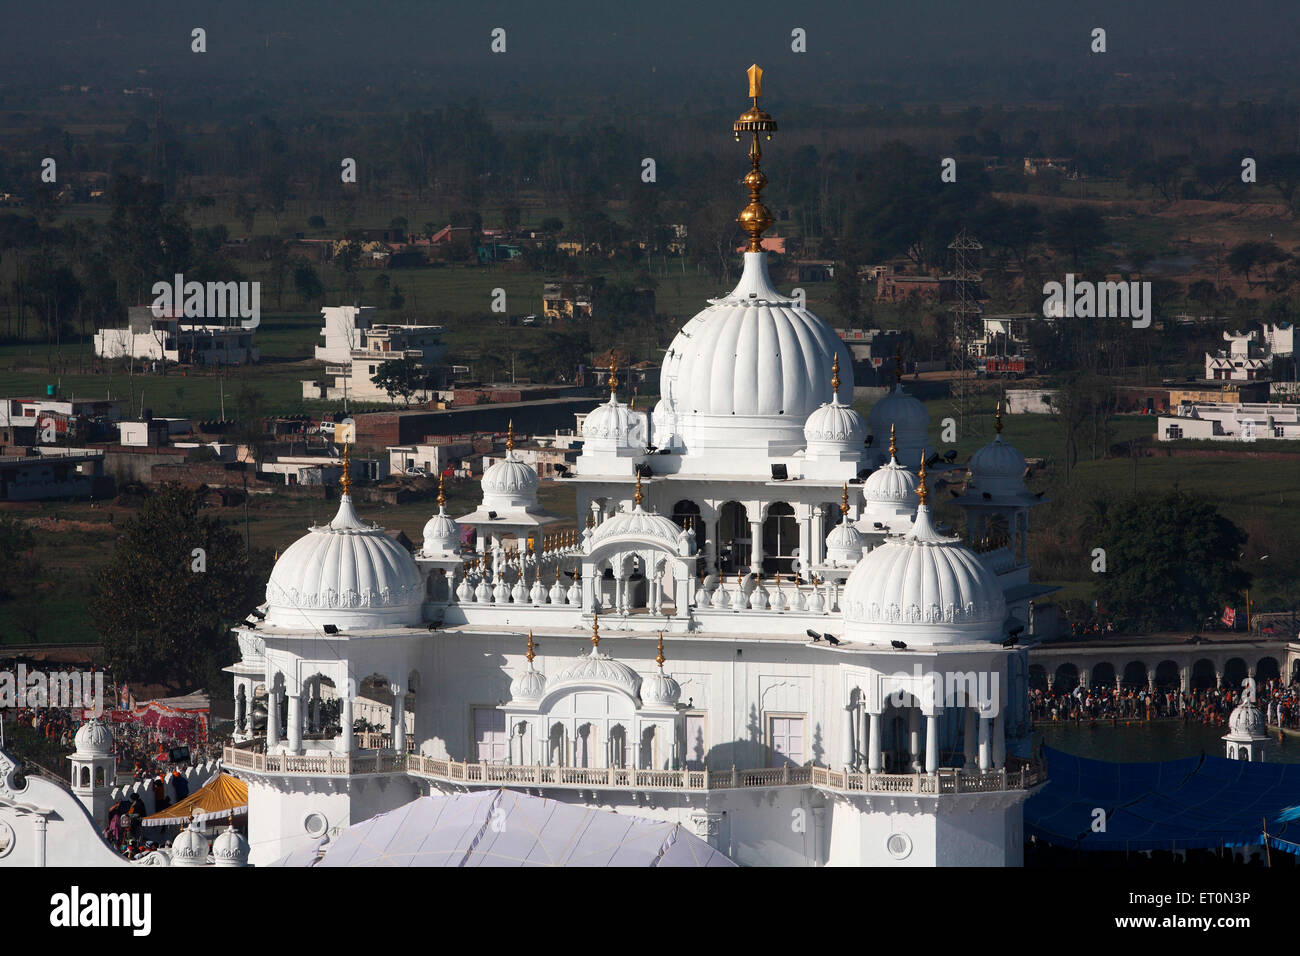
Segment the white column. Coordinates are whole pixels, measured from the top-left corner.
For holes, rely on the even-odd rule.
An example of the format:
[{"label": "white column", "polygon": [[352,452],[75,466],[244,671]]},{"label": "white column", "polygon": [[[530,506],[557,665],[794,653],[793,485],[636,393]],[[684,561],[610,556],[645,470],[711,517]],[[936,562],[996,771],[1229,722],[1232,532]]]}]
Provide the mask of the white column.
[{"label": "white column", "polygon": [[870,731],[869,738],[868,770],[873,773],[879,773],[882,768],[881,737],[881,714],[872,711],[869,716]]},{"label": "white column", "polygon": [[295,753],[301,752],[302,748],[303,727],[302,708],[302,697],[301,693],[293,694],[288,696],[287,728],[289,749]]},{"label": "white column", "polygon": [[35,844],[33,854],[35,867],[46,867],[47,818],[38,812],[33,819],[33,823],[36,834]]},{"label": "white column", "polygon": [[814,505],[812,509],[810,548],[808,554],[808,564],[817,565],[822,563],[826,534],[825,530],[824,509],[819,505]]},{"label": "white column", "polygon": [[856,724],[855,710],[853,706],[846,707],[847,723],[846,734],[843,748],[844,760],[844,766],[846,770],[852,768],[856,762],[855,756],[856,750],[855,744]]},{"label": "white column", "polygon": [[912,770],[917,772],[921,769],[920,709],[916,707],[910,707],[908,714],[909,738],[909,748],[911,756]]},{"label": "white column", "polygon": [[750,570],[756,576],[762,576],[763,551],[762,534],[763,525],[761,521],[750,520],[751,552]]},{"label": "white column", "polygon": [[965,706],[964,711],[964,738],[963,742],[964,764],[964,772],[973,772],[977,762],[978,747],[977,738],[977,725],[978,715],[974,706]]},{"label": "white column", "polygon": [[981,772],[986,772],[990,769],[991,755],[990,741],[991,733],[991,718],[982,716],[979,720],[979,741],[978,764]]},{"label": "white column", "polygon": [[240,722],[240,690],[244,688],[245,683],[243,678],[237,678],[235,682],[234,694],[235,720],[235,736],[241,739],[245,736],[247,724],[247,719],[246,717],[245,727],[241,729]]},{"label": "white column", "polygon": [[925,772],[933,775],[938,769],[938,718],[937,714],[926,715]]},{"label": "white column", "polygon": [[812,559],[812,549],[811,545],[812,537],[811,524],[812,520],[811,513],[812,506],[804,506],[804,514],[799,523],[800,547],[800,559],[805,568],[799,576],[805,580],[809,580],[810,574],[805,567],[810,564]]},{"label": "white column", "polygon": [[993,717],[991,730],[992,742],[992,766],[994,770],[1000,770],[1005,764],[1005,726],[1006,722],[1004,716]]},{"label": "white column", "polygon": [[390,734],[392,747],[399,754],[405,752],[405,695],[404,688],[398,684],[393,684],[389,686],[393,694],[393,701],[390,725]]},{"label": "white column", "polygon": [[268,750],[279,745],[280,741],[280,731],[279,710],[280,690],[273,686],[268,694],[267,735],[267,744]]},{"label": "white column", "polygon": [[354,747],[353,724],[354,720],[353,713],[353,698],[349,696],[341,697],[340,715],[342,746],[342,753],[351,753]]}]

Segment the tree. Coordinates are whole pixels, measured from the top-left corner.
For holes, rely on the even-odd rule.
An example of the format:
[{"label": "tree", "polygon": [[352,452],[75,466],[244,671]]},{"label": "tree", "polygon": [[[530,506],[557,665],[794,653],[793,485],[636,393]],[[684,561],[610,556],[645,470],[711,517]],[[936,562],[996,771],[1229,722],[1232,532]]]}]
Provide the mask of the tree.
[{"label": "tree", "polygon": [[1069,257],[1076,269],[1080,262],[1105,243],[1109,237],[1101,214],[1094,208],[1087,206],[1077,206],[1054,213],[1048,219],[1044,239],[1056,251]]},{"label": "tree", "polygon": [[123,525],[111,557],[98,576],[92,610],[109,660],[117,674],[131,681],[165,684],[177,690],[213,685],[220,677],[220,668],[238,652],[228,628],[263,601],[262,586],[271,568],[266,552],[249,553],[230,526],[203,512],[200,493],[167,483],[146,500],[139,513]]},{"label": "tree", "polygon": [[1108,509],[1098,523],[1097,543],[1105,552],[1106,572],[1099,575],[1095,595],[1098,601],[1120,626],[1142,632],[1198,629],[1225,606],[1235,605],[1251,582],[1251,576],[1238,565],[1238,558],[1248,536],[1208,501],[1176,490],[1157,496],[1131,497]]},{"label": "tree", "polygon": [[293,270],[293,278],[295,289],[300,299],[304,304],[317,300],[322,297],[324,291],[322,282],[316,270],[308,262],[300,260]]},{"label": "tree", "polygon": [[410,356],[381,363],[371,377],[373,383],[387,393],[392,401],[401,398],[409,408],[412,398],[422,385],[424,376],[421,367]]}]

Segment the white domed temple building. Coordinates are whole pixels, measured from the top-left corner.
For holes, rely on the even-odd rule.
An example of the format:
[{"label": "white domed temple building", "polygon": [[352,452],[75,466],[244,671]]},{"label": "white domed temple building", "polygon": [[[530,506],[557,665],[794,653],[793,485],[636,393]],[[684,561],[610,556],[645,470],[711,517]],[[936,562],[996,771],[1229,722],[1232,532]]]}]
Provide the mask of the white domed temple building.
[{"label": "white domed temple building", "polygon": [[[1032,595],[1023,545],[1032,498],[1023,486],[1024,461],[1000,436],[974,460],[965,539],[940,528],[927,502],[925,407],[898,387],[864,419],[854,408],[850,352],[826,322],[774,286],[759,238],[772,221],[761,201],[760,139],[777,125],[759,106],[761,70],[750,68],[752,104],[733,129],[751,136],[750,202],[739,218],[750,239],[739,283],[685,324],[666,353],[658,406],[648,415],[621,402],[613,374],[609,398],[586,419],[586,441],[572,477],[579,533],[544,533],[557,519],[537,506],[537,475],[510,452],[484,476],[480,509],[455,521],[440,503],[413,557],[355,511],[346,478],[336,518],[310,531],[281,555],[267,584],[266,604],[237,631],[243,658],[233,666],[238,733],[223,763],[249,784],[250,863],[265,864],[321,844],[351,825],[424,796],[505,786],[556,800],[680,823],[741,865],[1018,866],[1022,859],[1022,804],[1041,778],[1026,756],[1025,649],[1014,645]],[[353,733],[360,709],[382,696],[386,726]],[[466,525],[474,526],[473,546],[461,546]],[[270,701],[264,721],[253,706],[257,699]]]}]

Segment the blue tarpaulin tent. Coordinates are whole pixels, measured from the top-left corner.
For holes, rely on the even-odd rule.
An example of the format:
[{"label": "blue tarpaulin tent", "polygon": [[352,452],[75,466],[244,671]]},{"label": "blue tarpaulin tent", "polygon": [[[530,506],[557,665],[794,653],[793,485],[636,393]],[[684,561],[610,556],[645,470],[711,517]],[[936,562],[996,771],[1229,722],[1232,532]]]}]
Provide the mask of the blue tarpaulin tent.
[{"label": "blue tarpaulin tent", "polygon": [[[1025,803],[1025,833],[1057,846],[1104,851],[1178,850],[1263,844],[1266,832],[1270,846],[1300,854],[1300,764],[1253,763],[1208,756],[1149,763],[1119,763],[1082,758],[1044,747],[1049,782]],[[1105,831],[1093,829],[1099,807],[1104,813]]]}]

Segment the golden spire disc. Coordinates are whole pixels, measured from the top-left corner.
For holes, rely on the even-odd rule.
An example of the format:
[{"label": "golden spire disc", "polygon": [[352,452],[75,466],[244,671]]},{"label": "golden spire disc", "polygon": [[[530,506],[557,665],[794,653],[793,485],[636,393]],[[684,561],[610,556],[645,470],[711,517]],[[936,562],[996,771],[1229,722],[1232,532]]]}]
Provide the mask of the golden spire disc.
[{"label": "golden spire disc", "polygon": [[925,459],[924,451],[923,450],[920,469],[918,474],[919,482],[917,492],[921,505],[926,507],[928,496],[928,489],[926,480]]},{"label": "golden spire disc", "polygon": [[634,502],[636,507],[640,507],[643,500],[641,477],[640,471],[637,471],[636,476],[635,483]]},{"label": "golden spire disc", "polygon": [[996,405],[995,420],[995,433],[1000,436],[1003,429],[1002,418],[1002,404],[1000,400]]},{"label": "golden spire disc", "polygon": [[663,638],[662,632],[658,633],[657,655],[655,660],[661,671],[665,662]]},{"label": "golden spire disc", "polygon": [[833,401],[837,398],[838,392],[840,388],[841,381],[839,375],[839,371],[838,352],[833,357],[832,376],[831,382],[833,391]]},{"label": "golden spire disc", "polygon": [[891,422],[889,451],[891,459],[892,460],[896,458],[897,451],[896,442],[896,428],[894,423]]},{"label": "golden spire disc", "polygon": [[598,611],[593,611],[593,627],[591,641],[593,648],[598,648],[600,642],[599,631]]},{"label": "golden spire disc", "polygon": [[532,664],[535,658],[533,632],[530,630],[528,634],[528,639],[527,652],[525,656],[530,665]]},{"label": "golden spire disc", "polygon": [[847,483],[842,484],[842,495],[841,510],[842,516],[847,516],[849,510],[847,490]]},{"label": "golden spire disc", "polygon": [[618,380],[616,375],[617,369],[617,363],[612,351],[609,377],[607,383],[612,397],[616,393],[618,386]]},{"label": "golden spire disc", "polygon": [[442,510],[446,502],[445,495],[445,476],[440,470],[439,479],[439,492],[437,502]]},{"label": "golden spire disc", "polygon": [[514,439],[513,420],[509,419],[506,445],[507,452],[514,450]]}]

